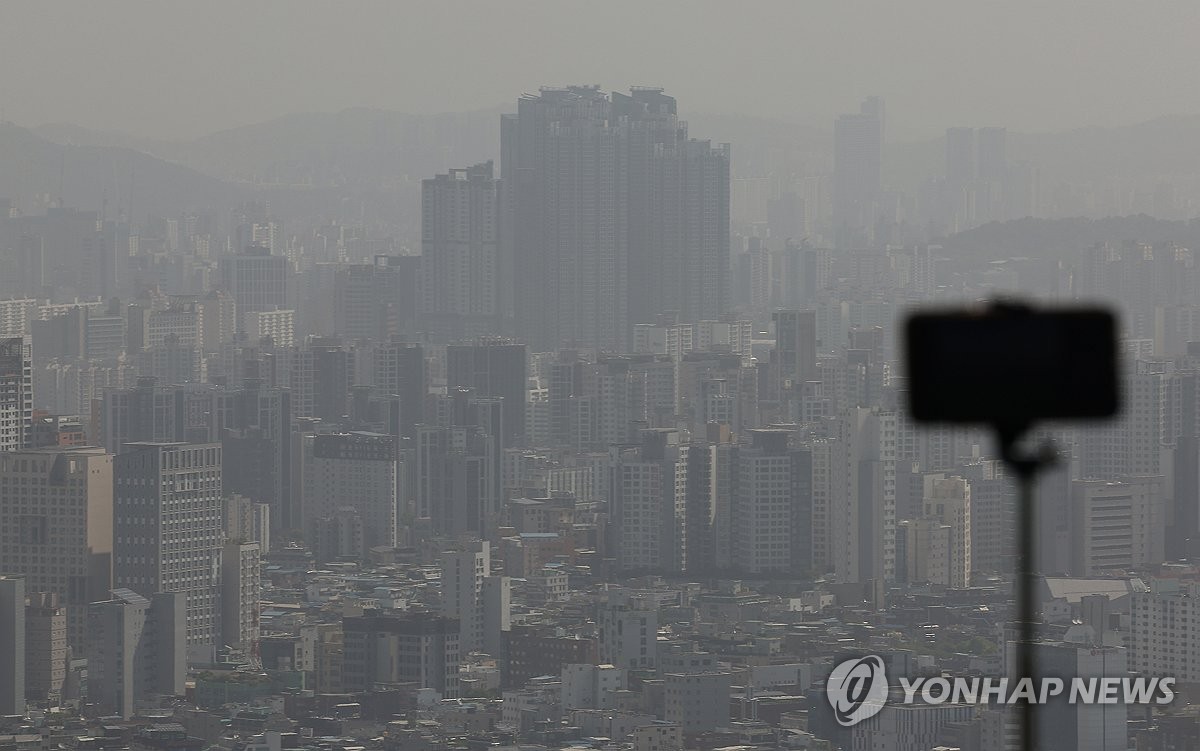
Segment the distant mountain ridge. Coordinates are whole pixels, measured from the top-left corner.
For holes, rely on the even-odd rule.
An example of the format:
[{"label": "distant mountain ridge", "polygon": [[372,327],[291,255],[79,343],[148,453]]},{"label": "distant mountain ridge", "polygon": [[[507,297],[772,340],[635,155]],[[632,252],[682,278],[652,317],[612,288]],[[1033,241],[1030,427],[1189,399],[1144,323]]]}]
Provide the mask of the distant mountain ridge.
[{"label": "distant mountain ridge", "polygon": [[[287,221],[297,217],[304,224],[327,220],[366,224],[373,233],[415,243],[418,232],[420,180],[451,169],[499,157],[499,115],[515,108],[504,106],[470,112],[418,115],[362,107],[327,113],[299,113],[178,142],[93,130],[69,124],[44,125],[30,130],[9,124],[0,126],[0,196],[39,194],[56,197],[81,208],[107,208],[110,215],[128,206],[130,185],[138,222],[151,213],[170,215],[189,209],[225,210],[250,197],[271,201],[272,210]],[[1172,115],[1133,125],[1036,134],[1009,132],[1009,161],[1035,165],[1041,189],[1107,181],[1123,190],[1150,190],[1159,180],[1170,179],[1194,193],[1200,186],[1200,115]],[[833,168],[831,131],[764,118],[689,112],[682,113],[693,137],[732,143],[734,177],[774,175],[780,179],[827,174]],[[909,191],[944,172],[944,145],[940,138],[919,142],[889,144],[884,166],[885,183]],[[970,233],[961,241],[966,248],[979,235]],[[1045,227],[1027,225],[1029,232],[1047,232]],[[1093,228],[1080,227],[1090,237]]]},{"label": "distant mountain ridge", "polygon": [[8,123],[0,123],[0,197],[18,198],[18,208],[33,196],[40,195],[68,206],[101,211],[110,219],[129,209],[131,198],[135,215],[144,217],[147,213],[174,214],[184,209],[220,206],[237,201],[244,191],[236,186],[129,146],[95,143],[60,143],[49,140],[28,129]]},{"label": "distant mountain ridge", "polygon": [[1200,221],[1172,221],[1141,215],[1093,219],[1080,217],[1056,219],[1029,218],[991,223],[952,236],[942,241],[945,256],[972,260],[1023,257],[1045,260],[1076,261],[1081,251],[1098,243],[1109,243],[1118,247],[1128,242],[1140,242],[1153,244],[1174,243],[1200,251]]},{"label": "distant mountain ridge", "polygon": [[[63,124],[37,126],[32,132],[54,143],[135,149],[225,181],[326,186],[370,183],[377,187],[404,175],[414,179],[499,156],[499,115],[515,107],[506,106],[468,112],[421,115],[359,107],[330,113],[296,113],[256,124],[227,129],[190,141],[177,142],[142,138]],[[1055,133],[1009,133],[1009,159],[1032,162],[1051,180],[1082,182],[1117,176],[1127,180],[1164,175],[1200,175],[1200,115],[1169,115],[1141,123],[1108,128],[1087,128]],[[688,112],[681,112],[693,137],[732,143],[735,175],[754,176],[793,167],[810,174],[832,167],[833,132],[790,122],[747,116]],[[937,139],[888,144],[885,171],[893,182],[907,184],[942,173],[945,147]]]},{"label": "distant mountain ridge", "polygon": [[378,109],[356,108],[330,113],[296,113],[256,124],[224,130],[190,141],[176,142],[132,137],[63,125],[41,126],[36,132],[53,141],[134,148],[223,180],[258,184],[320,187],[353,186],[385,187],[403,179],[419,179],[468,163],[497,158],[499,147],[499,116],[503,109],[435,115],[414,115]]}]

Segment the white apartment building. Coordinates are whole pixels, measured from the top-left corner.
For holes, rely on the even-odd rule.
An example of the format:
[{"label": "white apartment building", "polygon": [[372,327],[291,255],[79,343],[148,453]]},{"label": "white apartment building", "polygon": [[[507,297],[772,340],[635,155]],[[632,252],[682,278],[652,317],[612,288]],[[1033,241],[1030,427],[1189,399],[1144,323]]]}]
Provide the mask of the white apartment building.
[{"label": "white apartment building", "polygon": [[1200,583],[1170,579],[1156,579],[1150,581],[1149,587],[1131,594],[1131,622],[1129,642],[1129,665],[1131,670],[1148,676],[1171,677],[1182,683],[1200,683]]}]

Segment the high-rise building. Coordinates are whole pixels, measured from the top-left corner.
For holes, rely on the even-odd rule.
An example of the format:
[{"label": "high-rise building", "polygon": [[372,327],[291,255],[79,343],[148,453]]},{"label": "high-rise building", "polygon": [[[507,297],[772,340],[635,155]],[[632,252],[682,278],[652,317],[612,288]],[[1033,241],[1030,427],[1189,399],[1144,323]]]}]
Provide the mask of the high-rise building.
[{"label": "high-rise building", "polygon": [[783,429],[756,429],[750,431],[751,444],[738,449],[735,463],[736,479],[729,524],[731,528],[731,563],[735,570],[753,574],[773,574],[796,573],[808,570],[811,562],[812,506],[812,473],[810,452],[790,447],[791,431]]},{"label": "high-rise building", "polygon": [[90,604],[88,611],[88,699],[102,712],[128,719],[134,714],[135,702],[157,696],[179,696],[183,694],[186,671],[186,595],[182,592],[159,592],[147,598],[127,589],[120,588],[113,591],[111,598]]},{"label": "high-rise building", "polygon": [[943,474],[931,474],[924,477],[923,518],[933,519],[949,528],[949,533],[944,581],[929,580],[948,587],[964,588],[970,585],[972,568],[972,497],[970,484],[961,477],[954,476],[948,477]]},{"label": "high-rise building", "polygon": [[135,386],[127,388],[104,388],[98,434],[104,447],[114,453],[122,453],[127,450],[127,444],[142,441],[191,442],[205,442],[218,439],[221,426],[216,420],[220,411],[213,403],[220,389],[211,385],[198,383],[190,384],[160,385],[159,379],[151,376],[138,377]]},{"label": "high-rise building", "polygon": [[0,339],[0,452],[20,450],[28,445],[29,433],[32,429],[33,389],[32,347],[30,336]]},{"label": "high-rise building", "polygon": [[219,435],[223,449],[223,486],[226,493],[243,495],[251,505],[266,505],[265,517],[271,526],[265,530],[260,523],[252,534],[238,534],[239,539],[258,540],[264,552],[270,549],[270,529],[285,531],[300,529],[300,507],[293,489],[295,479],[293,475],[291,392],[285,389],[264,387],[258,379],[245,379],[239,391],[225,391],[218,403],[224,408],[221,420],[223,428]]},{"label": "high-rise building", "polygon": [[220,637],[220,561],[223,536],[222,451],[220,443],[194,444],[155,442],[137,442],[114,460],[114,536],[117,541],[114,569],[115,587],[152,592],[184,592],[187,611],[187,643],[197,657],[211,657]]},{"label": "high-rise building", "polygon": [[269,337],[274,345],[283,348],[295,346],[295,311],[288,309],[276,309],[268,311],[250,311],[244,314],[241,327],[250,342],[256,342]]},{"label": "high-rise building", "polygon": [[472,388],[478,396],[503,398],[503,441],[518,441],[525,433],[525,405],[528,388],[527,346],[506,340],[485,340],[470,344],[455,344],[447,347],[447,388]]},{"label": "high-rise building", "polygon": [[217,351],[225,343],[232,339],[238,328],[236,303],[231,295],[223,290],[215,289],[198,299],[197,304],[203,319],[203,335],[202,346],[205,352]]},{"label": "high-rise building", "polygon": [[950,526],[935,518],[926,518],[900,520],[896,526],[896,581],[907,583],[931,583],[945,586],[950,577],[950,553],[952,530]]},{"label": "high-rise building", "polygon": [[501,647],[503,633],[509,630],[510,619],[508,590],[510,585],[508,577],[492,576],[490,546],[487,541],[474,541],[463,549],[443,552],[440,558],[442,589],[442,615],[460,623],[459,649],[464,654],[483,650],[493,655],[498,655],[497,647]]},{"label": "high-rise building", "polygon": [[422,315],[425,328],[436,341],[451,341],[501,333],[501,295],[505,287],[501,282],[499,256],[500,181],[493,177],[493,165],[491,161],[463,169],[455,169],[422,182]]},{"label": "high-rise building", "polygon": [[[362,339],[386,341],[389,337],[414,334],[417,306],[420,256],[375,255],[371,263],[338,265],[334,274],[332,296],[333,332],[350,341]],[[313,327],[307,327],[307,333],[317,333]]]},{"label": "high-rise building", "polygon": [[287,386],[292,391],[292,409],[296,417],[313,417],[333,423],[340,422],[348,413],[349,389],[355,378],[353,353],[339,337],[309,337],[302,348],[288,351]]},{"label": "high-rise building", "polygon": [[841,115],[835,122],[834,131],[835,145],[833,187],[833,234],[836,246],[840,248],[860,247],[871,242],[881,196],[881,171],[885,125],[884,103],[879,97],[870,97],[863,102],[858,113]]},{"label": "high-rise building", "polygon": [[489,526],[495,523],[499,506],[500,492],[496,462],[495,440],[484,427],[477,425],[460,426],[421,426],[417,428],[415,459],[416,506],[414,510],[416,518],[428,520],[436,534],[454,537],[468,533],[477,536],[486,535]]},{"label": "high-rise building", "polygon": [[798,390],[805,382],[817,380],[817,356],[816,311],[781,310],[774,313],[772,317],[775,325],[776,341],[773,364],[776,368],[779,391]]},{"label": "high-rise building", "polygon": [[36,290],[38,295],[43,294],[46,287],[68,288],[81,298],[110,298],[124,292],[124,285],[134,276],[123,273],[129,254],[117,252],[128,247],[128,226],[104,219],[95,211],[85,211],[64,207],[49,207],[44,214],[7,218],[6,226],[15,242],[17,258],[10,271],[6,265],[5,278],[11,273],[28,284],[22,291]]},{"label": "high-rise building", "polygon": [[375,346],[373,353],[373,384],[380,393],[398,396],[399,404],[398,424],[394,427],[395,435],[410,438],[416,435],[416,425],[424,422],[425,404],[428,390],[426,373],[425,350],[421,345],[404,343],[399,341],[391,341]]},{"label": "high-rise building", "polygon": [[0,716],[24,716],[26,709],[26,593],[26,582],[22,576],[0,576]]},{"label": "high-rise building", "polygon": [[[227,495],[224,519],[224,534],[226,540],[244,541],[257,543],[264,552],[270,550],[270,505],[263,503],[257,503],[236,493],[230,493],[226,483]],[[228,454],[228,449],[224,449],[223,457]],[[227,479],[228,472],[223,472]]]},{"label": "high-rise building", "polygon": [[[1089,703],[1070,700],[1069,690],[1051,697],[1040,707],[1036,715],[1035,735],[1038,740],[1033,747],[1068,751],[1125,751],[1129,745],[1127,724],[1129,706],[1122,701]],[[1119,679],[1127,676],[1130,665],[1126,648],[1089,643],[1085,640],[1073,641],[1067,639],[1081,639],[1079,631],[1069,629],[1063,642],[1039,642],[1026,646],[1032,650],[1033,679],[1035,687],[1043,678],[1054,677],[1068,682],[1073,679]],[[1011,643],[1006,651],[1010,658],[1015,652]],[[1007,674],[1014,674],[1011,665]]]},{"label": "high-rise building", "polygon": [[502,655],[506,641],[512,627],[511,610],[511,579],[506,576],[490,576],[483,579],[482,605],[484,629],[482,647],[484,652],[493,656]]},{"label": "high-rise building", "polygon": [[[31,298],[14,296],[13,298],[0,300],[0,337],[6,338],[21,337],[31,332],[31,326],[37,315],[38,301]],[[30,288],[26,286],[21,292],[28,292]]]},{"label": "high-rise building", "polygon": [[501,167],[504,180],[503,257],[513,265],[515,332],[540,352],[567,346],[595,347],[611,351],[628,351],[633,323],[653,322],[656,314],[673,310],[685,322],[719,318],[729,303],[729,148],[688,138],[686,124],[677,118],[675,99],[654,88],[634,88],[631,93],[606,95],[593,85],[563,88],[547,88],[518,100],[518,112],[502,117]]},{"label": "high-rise building", "polygon": [[220,607],[222,644],[251,650],[257,646],[259,638],[258,612],[261,588],[261,574],[260,569],[261,551],[258,542],[231,540],[224,542],[221,560],[221,598]]},{"label": "high-rise building", "polygon": [[977,168],[978,184],[976,200],[976,208],[977,218],[981,221],[1001,221],[1016,217],[1011,214],[1009,206],[1011,193],[1007,149],[1007,130],[1003,127],[983,127],[978,130],[978,149]]},{"label": "high-rise building", "polygon": [[1008,161],[1007,156],[1007,129],[1003,127],[983,127],[978,130],[978,144],[977,175],[982,182],[1004,182],[1007,178]]},{"label": "high-rise building", "polygon": [[682,443],[679,431],[672,429],[646,429],[641,432],[642,445],[634,447],[613,447],[612,472],[609,496],[613,552],[618,566],[621,570],[680,573],[688,568],[688,542],[686,538],[686,514],[688,487],[688,445]]},{"label": "high-rise building", "polygon": [[317,521],[334,515],[338,509],[348,507],[355,509],[363,522],[365,547],[395,547],[398,521],[395,436],[361,432],[306,435],[303,462],[303,507],[306,534],[315,541]]},{"label": "high-rise building", "polygon": [[969,229],[976,223],[976,200],[977,161],[976,130],[970,127],[954,127],[946,130],[945,139],[945,153],[946,171],[945,182],[946,220],[950,231]]},{"label": "high-rise building", "polygon": [[829,514],[831,534],[827,549],[840,582],[888,582],[895,577],[895,507],[896,499],[895,476],[896,414],[857,407],[846,410],[839,421],[837,440],[831,446],[832,460],[829,475],[831,489]]},{"label": "high-rise building", "polygon": [[58,596],[52,593],[28,593],[26,609],[26,694],[28,699],[54,703],[62,698],[68,656],[66,610],[60,605]]},{"label": "high-rise building", "polygon": [[[676,407],[676,364],[670,356],[659,354],[639,354],[623,356],[601,356],[597,362],[552,363],[549,396],[552,420],[557,431],[561,431],[568,445],[577,450],[607,451],[611,445],[639,442],[639,429],[647,427],[673,427]],[[704,401],[701,394],[696,403],[697,411],[703,411]]]},{"label": "high-rise building", "polygon": [[113,554],[113,456],[98,448],[55,448],[42,450],[0,454],[0,518],[6,521],[0,525],[0,571],[25,577],[29,591],[53,593],[67,609],[69,642],[76,649],[82,649],[87,603],[106,598],[112,586]]},{"label": "high-rise building", "polygon": [[272,255],[270,247],[262,245],[250,245],[223,260],[221,269],[222,287],[233,298],[238,316],[243,316],[240,326],[246,313],[289,308],[289,289],[292,279],[292,268],[287,258],[281,255]]},{"label": "high-rise building", "polygon": [[284,247],[284,237],[281,223],[269,215],[269,207],[264,204],[256,202],[247,202],[242,208],[234,212],[235,225],[233,235],[234,248],[258,246],[273,254],[283,255]]},{"label": "high-rise building", "polygon": [[1121,572],[1147,569],[1164,561],[1165,518],[1163,480],[1161,476],[1124,477],[1120,481],[1077,480],[1072,483],[1070,524],[1072,557],[1072,573],[1077,576],[1096,576],[1106,572]]},{"label": "high-rise building", "polygon": [[1127,475],[1145,476],[1162,474],[1163,442],[1176,437],[1168,434],[1172,409],[1170,395],[1174,386],[1168,363],[1143,361],[1138,358],[1120,375],[1122,396],[1130,406],[1115,419],[1098,426],[1089,426],[1079,431],[1079,476],[1086,479],[1110,479]]},{"label": "high-rise building", "polygon": [[1129,666],[1131,670],[1147,676],[1170,677],[1181,683],[1192,684],[1200,682],[1200,608],[1200,584],[1176,579],[1152,579],[1147,587],[1134,590],[1131,594],[1129,644]]},{"label": "high-rise building", "polygon": [[[968,463],[960,468],[964,477],[970,483],[971,501],[971,566],[974,571],[1000,572],[1013,570],[1014,553],[1011,547],[1011,541],[1014,537],[1016,507],[1014,486],[1010,478],[1005,475],[1002,463],[998,460],[981,460]],[[1039,495],[1039,505],[1050,502],[1049,496]]]}]

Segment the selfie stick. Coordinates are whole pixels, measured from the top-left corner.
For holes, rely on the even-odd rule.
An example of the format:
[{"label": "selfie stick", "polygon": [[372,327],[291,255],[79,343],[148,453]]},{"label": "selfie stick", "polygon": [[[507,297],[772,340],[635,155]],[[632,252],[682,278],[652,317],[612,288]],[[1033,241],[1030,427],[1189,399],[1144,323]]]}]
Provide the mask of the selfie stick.
[{"label": "selfie stick", "polygon": [[[1018,517],[1017,521],[1018,555],[1016,585],[1019,634],[1017,642],[1017,677],[1033,679],[1033,646],[1035,638],[1036,600],[1036,566],[1034,546],[1035,534],[1035,483],[1038,472],[1052,465],[1058,459],[1054,450],[1048,443],[1035,453],[1020,453],[1016,445],[1028,426],[995,424],[1002,459],[1016,477],[1018,485]],[[1035,715],[1037,704],[1027,700],[1023,705],[1021,723],[1022,749],[1034,751],[1036,731]]]}]

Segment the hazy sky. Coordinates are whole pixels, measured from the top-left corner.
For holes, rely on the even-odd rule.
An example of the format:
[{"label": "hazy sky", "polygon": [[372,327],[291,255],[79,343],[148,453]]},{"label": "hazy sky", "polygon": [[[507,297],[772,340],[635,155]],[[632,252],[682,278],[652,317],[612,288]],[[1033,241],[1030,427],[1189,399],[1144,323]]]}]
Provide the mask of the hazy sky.
[{"label": "hazy sky", "polygon": [[884,94],[893,136],[933,134],[952,124],[999,124],[1026,131],[1131,123],[1167,113],[1197,112],[1194,79],[1200,69],[1200,2],[964,0],[730,2],[641,0],[543,1],[334,2],[205,0],[192,2],[31,2],[4,0],[0,5],[0,108],[4,119],[27,125],[61,122],[179,139],[299,111],[326,111],[358,106],[425,112],[477,109],[507,103],[540,85],[585,82],[623,89],[632,84],[666,86],[687,112],[743,113],[823,125],[870,93]]}]

